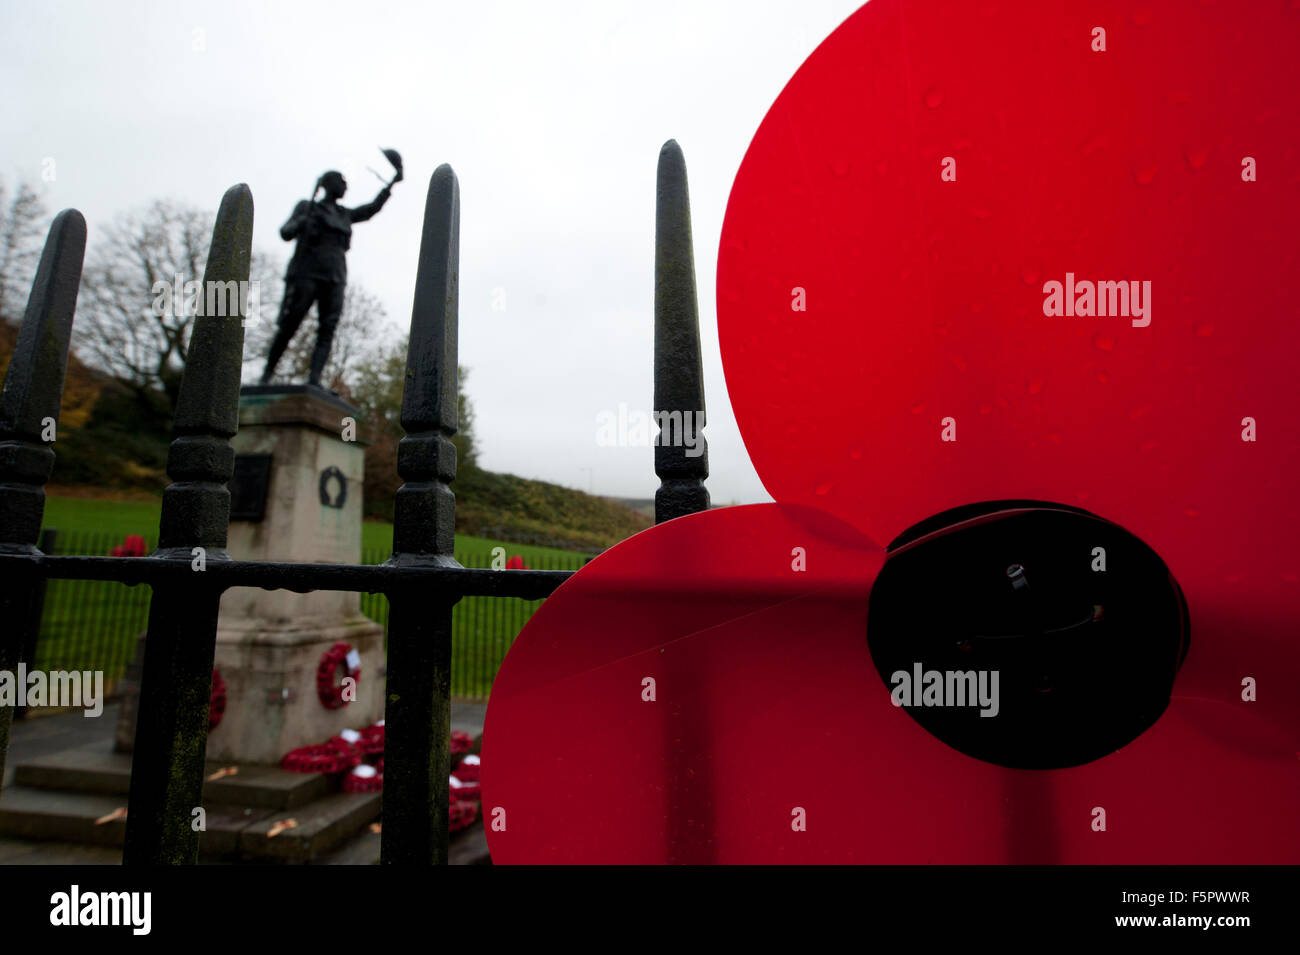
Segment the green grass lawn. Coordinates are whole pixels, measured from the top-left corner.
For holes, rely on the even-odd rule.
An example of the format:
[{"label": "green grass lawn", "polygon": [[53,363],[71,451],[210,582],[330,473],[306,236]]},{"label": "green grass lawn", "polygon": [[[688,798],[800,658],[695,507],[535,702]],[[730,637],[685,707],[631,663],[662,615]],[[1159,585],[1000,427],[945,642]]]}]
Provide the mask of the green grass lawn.
[{"label": "green grass lawn", "polygon": [[[79,535],[90,534],[112,538],[114,543],[120,543],[128,534],[139,534],[151,545],[156,542],[162,499],[138,501],[106,501],[47,495],[44,527]],[[455,543],[456,553],[471,556],[485,555],[489,560],[493,547],[504,546],[507,557],[519,555],[529,564],[555,562],[567,566],[581,563],[588,555],[559,549],[504,542],[458,534]],[[364,521],[362,532],[362,552],[390,554],[392,546],[392,524],[380,521]]]},{"label": "green grass lawn", "polygon": [[102,534],[114,537],[119,543],[127,534],[139,534],[147,539],[156,539],[162,499],[139,501],[109,501],[62,497],[47,494],[45,508],[44,527],[68,532]]},{"label": "green grass lawn", "polygon": [[[146,626],[151,589],[146,585],[131,587],[114,582],[57,580],[49,582],[35,662],[40,669],[104,669],[106,690],[119,680],[134,653],[136,637]],[[453,613],[453,696],[470,699],[485,699],[498,667],[519,631],[541,602],[506,598],[469,597],[458,602]],[[46,502],[44,527],[58,530],[55,552],[105,555],[131,533],[143,537],[149,550],[156,546],[161,500],[109,501],[49,495]],[[456,535],[455,556],[466,566],[490,567],[494,547],[504,547],[507,558],[519,556],[532,568],[577,570],[588,554]],[[367,520],[363,525],[363,562],[382,561],[392,552],[392,524]],[[387,627],[388,599],[378,594],[361,594],[362,611]]]}]

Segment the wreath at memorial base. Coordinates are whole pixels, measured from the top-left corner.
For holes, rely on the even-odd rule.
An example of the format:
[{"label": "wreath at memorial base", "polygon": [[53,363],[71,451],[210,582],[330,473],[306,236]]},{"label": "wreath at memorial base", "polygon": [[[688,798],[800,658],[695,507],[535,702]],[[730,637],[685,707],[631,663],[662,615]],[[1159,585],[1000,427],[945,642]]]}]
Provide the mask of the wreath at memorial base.
[{"label": "wreath at memorial base", "polygon": [[360,739],[358,745],[366,755],[383,755],[385,740],[384,720],[380,721],[360,730]]},{"label": "wreath at memorial base", "polygon": [[329,709],[339,709],[352,701],[343,698],[344,685],[342,681],[335,682],[336,671],[341,667],[344,671],[344,676],[359,682],[362,668],[358,665],[354,668],[349,666],[348,657],[354,650],[348,643],[338,642],[323,654],[318,667],[316,680],[318,697],[323,706]]},{"label": "wreath at memorial base", "polygon": [[465,756],[453,771],[453,775],[463,783],[479,783],[481,762],[479,757],[471,754]]},{"label": "wreath at memorial base", "polygon": [[478,814],[478,804],[473,802],[462,802],[452,801],[449,806],[449,832],[455,832],[464,829],[473,823]]},{"label": "wreath at memorial base", "polygon": [[[359,730],[346,730],[322,744],[294,749],[281,760],[281,767],[288,771],[307,773],[344,774],[341,784],[342,791],[350,793],[382,792],[384,773],[384,724],[383,720]],[[481,762],[477,756],[466,756],[449,780],[449,832],[454,833],[468,828],[479,818],[481,794],[478,778]],[[468,733],[454,731],[449,740],[449,749],[456,755],[465,754],[473,745]]]},{"label": "wreath at memorial base", "polygon": [[286,771],[309,773],[335,773],[351,769],[362,762],[362,754],[358,748],[340,736],[335,736],[323,744],[301,747],[290,752],[282,759],[281,765]]},{"label": "wreath at memorial base", "polygon": [[452,775],[449,780],[449,790],[450,802],[454,804],[463,802],[478,803],[481,799],[481,791],[478,781],[468,782],[462,781],[457,775]]},{"label": "wreath at memorial base", "polygon": [[363,763],[354,767],[344,778],[342,788],[344,792],[378,792],[383,790],[383,777],[382,770],[378,767]]},{"label": "wreath at memorial base", "polygon": [[216,728],[221,721],[226,707],[227,697],[226,685],[218,669],[213,668],[212,681],[210,696],[209,723],[208,731]]}]

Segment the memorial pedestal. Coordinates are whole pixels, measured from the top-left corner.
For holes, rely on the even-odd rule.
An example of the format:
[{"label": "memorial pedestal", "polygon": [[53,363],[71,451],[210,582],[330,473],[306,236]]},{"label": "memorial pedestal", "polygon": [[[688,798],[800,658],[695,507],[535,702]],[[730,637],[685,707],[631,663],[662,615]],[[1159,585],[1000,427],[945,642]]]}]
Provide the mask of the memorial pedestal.
[{"label": "memorial pedestal", "polygon": [[[306,594],[236,587],[223,595],[214,662],[226,685],[227,701],[223,718],[207,739],[207,759],[235,763],[277,763],[289,750],[324,741],[346,728],[360,728],[384,718],[383,628],[361,614],[357,593],[321,591]],[[228,544],[229,555],[237,560],[349,563],[360,562],[364,452],[361,442],[344,439],[350,418],[354,435],[359,411],[337,397],[312,386],[250,386],[241,390],[239,431],[232,443],[240,459],[232,489],[232,516]],[[329,710],[317,696],[317,670],[323,655],[340,641],[358,652],[361,666],[354,702]]]}]

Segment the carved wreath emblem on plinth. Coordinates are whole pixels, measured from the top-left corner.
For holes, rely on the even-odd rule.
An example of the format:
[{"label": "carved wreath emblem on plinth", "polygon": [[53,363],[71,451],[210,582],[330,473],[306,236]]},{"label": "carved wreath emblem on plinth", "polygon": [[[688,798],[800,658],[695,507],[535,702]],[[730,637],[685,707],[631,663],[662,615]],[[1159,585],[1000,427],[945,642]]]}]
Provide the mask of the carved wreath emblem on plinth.
[{"label": "carved wreath emblem on plinth", "polygon": [[[321,472],[319,487],[320,502],[323,506],[341,509],[344,505],[347,494],[347,480],[338,467],[332,466]],[[332,480],[337,481],[337,496],[331,496],[330,486]]]}]

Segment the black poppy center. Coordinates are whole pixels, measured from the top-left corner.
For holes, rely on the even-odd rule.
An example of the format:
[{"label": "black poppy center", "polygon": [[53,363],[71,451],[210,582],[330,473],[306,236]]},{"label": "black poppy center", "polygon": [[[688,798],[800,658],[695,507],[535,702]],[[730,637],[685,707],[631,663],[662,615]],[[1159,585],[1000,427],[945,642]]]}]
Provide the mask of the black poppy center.
[{"label": "black poppy center", "polygon": [[1144,542],[1121,527],[1081,509],[1037,501],[995,501],[955,508],[916,524],[890,544],[889,556],[869,596],[868,644],[873,661],[896,703],[939,740],[970,756],[1013,768],[1062,768],[1097,760],[1134,740],[1158,719],[1168,705],[1175,675],[1188,650],[1189,624],[1184,595],[1162,559]]}]

